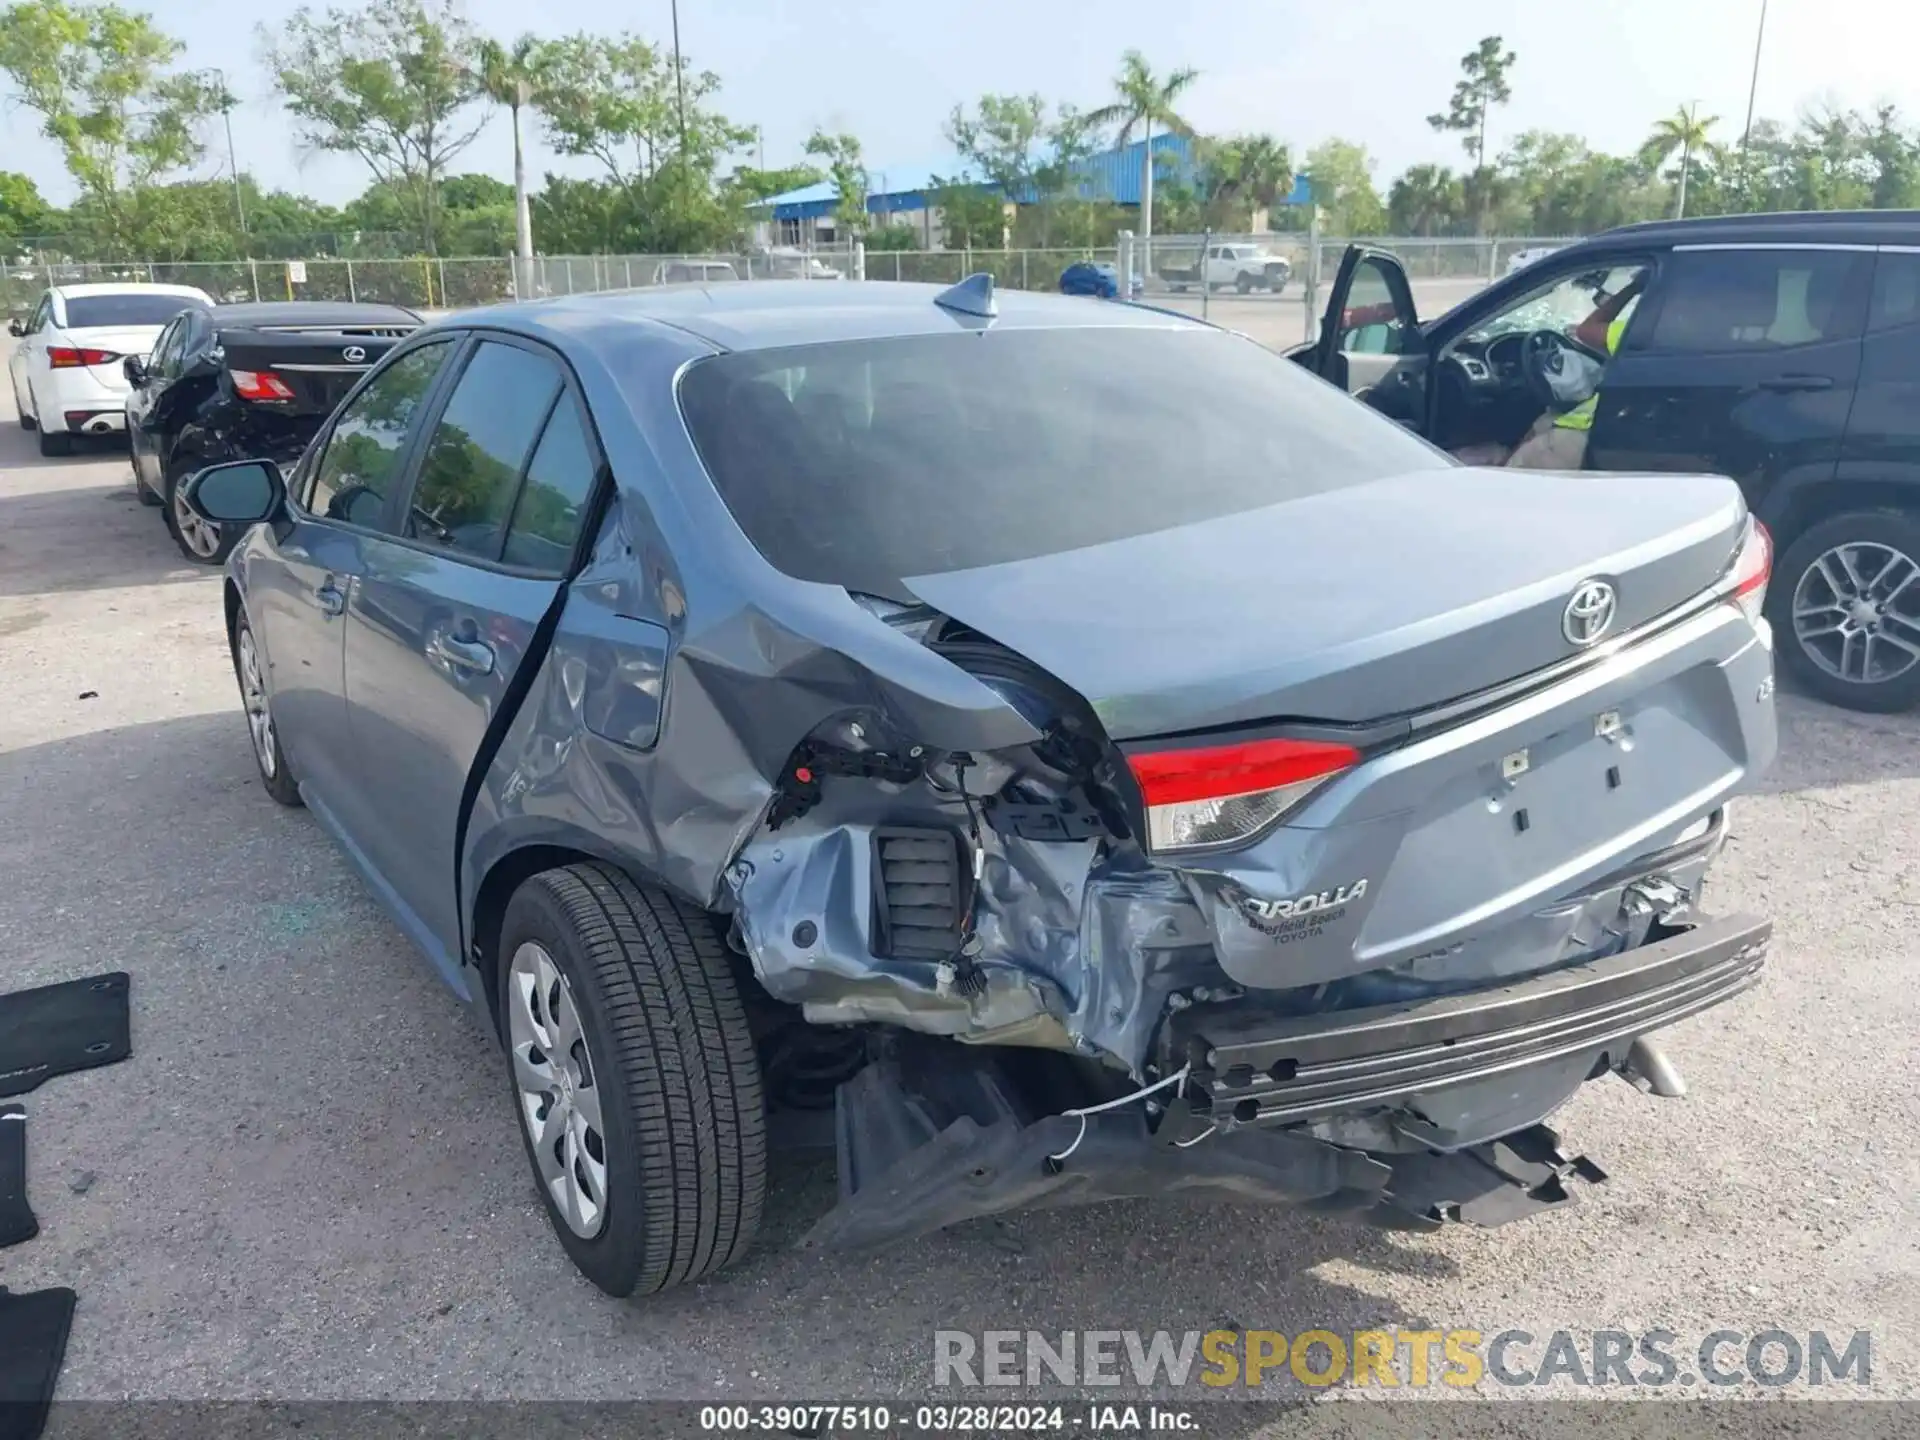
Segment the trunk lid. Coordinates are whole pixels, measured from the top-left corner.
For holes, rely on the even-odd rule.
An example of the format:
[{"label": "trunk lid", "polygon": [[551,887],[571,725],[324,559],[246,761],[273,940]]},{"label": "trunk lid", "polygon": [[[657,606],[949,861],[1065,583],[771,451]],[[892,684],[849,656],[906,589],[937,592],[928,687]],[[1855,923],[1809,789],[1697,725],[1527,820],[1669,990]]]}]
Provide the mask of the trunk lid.
[{"label": "trunk lid", "polygon": [[271,372],[294,393],[294,400],[270,402],[283,413],[328,415],[354,384],[408,333],[399,327],[349,327],[351,328],[228,330],[221,333],[219,341],[224,357],[221,365],[229,371]]},{"label": "trunk lid", "polygon": [[1088,700],[1115,740],[1161,735],[1269,719],[1296,718],[1355,724],[1442,704],[1554,664],[1581,651],[1563,627],[1575,589],[1591,578],[1606,580],[1618,599],[1603,641],[1645,623],[1710,587],[1737,551],[1747,508],[1733,481],[1713,476],[1552,473],[1462,467],[1383,479],[1224,518],[1007,564],[908,578],[913,596],[1049,671]]},{"label": "trunk lid", "polygon": [[66,329],[64,333],[73,347],[111,352],[116,358],[108,363],[86,367],[90,375],[102,386],[117,393],[129,391],[122,367],[123,358],[132,354],[144,358],[150,353],[164,326],[98,326]]}]

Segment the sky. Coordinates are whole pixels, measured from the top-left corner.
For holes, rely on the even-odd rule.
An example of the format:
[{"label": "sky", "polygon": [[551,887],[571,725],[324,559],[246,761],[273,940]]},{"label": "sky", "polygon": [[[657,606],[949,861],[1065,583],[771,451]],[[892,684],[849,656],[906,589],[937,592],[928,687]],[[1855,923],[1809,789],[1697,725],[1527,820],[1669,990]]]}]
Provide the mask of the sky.
[{"label": "sky", "polygon": [[[928,5],[909,0],[680,0],[681,43],[689,64],[721,75],[720,109],[738,123],[761,126],[767,165],[795,164],[813,127],[857,134],[870,170],[944,161],[943,123],[953,107],[989,92],[1038,94],[1089,108],[1107,101],[1122,50],[1140,47],[1158,72],[1190,65],[1200,73],[1183,110],[1204,133],[1269,132],[1292,146],[1297,160],[1330,135],[1363,142],[1373,154],[1380,186],[1415,162],[1464,165],[1458,136],[1433,132],[1424,117],[1446,107],[1462,55],[1491,33],[1517,52],[1512,103],[1494,116],[1488,151],[1530,127],[1577,133],[1599,150],[1636,149],[1656,119],[1697,101],[1724,141],[1737,140],[1745,117],[1761,0],[1449,0],[1232,0],[1202,0],[1184,7],[1161,0],[988,0]],[[1920,7],[1891,0],[1768,0],[1756,113],[1788,121],[1808,105],[1868,106],[1892,101],[1920,123]],[[272,95],[254,22],[271,27],[297,8],[293,0],[253,0],[236,13],[206,0],[130,0],[186,45],[184,66],[223,68],[242,103],[232,116],[239,165],[266,186],[301,190],[335,204],[352,198],[369,178],[349,157],[303,153]],[[533,7],[521,0],[463,0],[466,17],[490,35],[630,30],[664,44],[672,34],[669,0],[619,0],[592,7]],[[58,152],[0,82],[0,169],[25,170],[57,204],[73,198]],[[500,115],[452,166],[511,180],[511,139]],[[553,157],[534,126],[529,173],[594,174],[591,163]],[[201,175],[225,170],[225,136],[215,129]]]}]

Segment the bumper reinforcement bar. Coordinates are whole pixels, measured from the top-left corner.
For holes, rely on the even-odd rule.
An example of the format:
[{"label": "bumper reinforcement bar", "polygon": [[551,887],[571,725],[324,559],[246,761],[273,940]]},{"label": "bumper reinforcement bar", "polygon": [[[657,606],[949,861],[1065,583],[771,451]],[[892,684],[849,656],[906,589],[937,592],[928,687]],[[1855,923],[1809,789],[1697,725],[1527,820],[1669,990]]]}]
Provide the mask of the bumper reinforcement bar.
[{"label": "bumper reinforcement bar", "polygon": [[1329,1015],[1305,1017],[1265,1014],[1241,1002],[1231,1007],[1197,1007],[1173,1017],[1175,1051],[1191,1057],[1202,1088],[1187,1089],[1193,1108],[1255,1124],[1292,1123],[1403,1102],[1411,1096],[1598,1049],[1625,1051],[1633,1039],[1725,1001],[1757,983],[1772,932],[1771,922],[1748,914],[1710,920],[1633,949],[1493,989]]}]

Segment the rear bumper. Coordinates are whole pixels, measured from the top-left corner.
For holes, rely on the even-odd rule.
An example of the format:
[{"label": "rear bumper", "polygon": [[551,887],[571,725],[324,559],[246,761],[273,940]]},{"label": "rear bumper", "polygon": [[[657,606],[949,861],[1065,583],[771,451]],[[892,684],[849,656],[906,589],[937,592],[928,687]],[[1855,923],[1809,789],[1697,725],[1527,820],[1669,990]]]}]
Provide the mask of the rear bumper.
[{"label": "rear bumper", "polygon": [[1331,1015],[1280,1018],[1238,1007],[1197,1007],[1173,1017],[1173,1037],[1205,1089],[1189,1096],[1195,1110],[1257,1124],[1295,1123],[1404,1103],[1413,1096],[1600,1051],[1618,1066],[1632,1040],[1728,1000],[1757,983],[1772,933],[1772,922],[1748,914],[1711,920],[1622,953],[1493,989]]},{"label": "rear bumper", "polygon": [[1709,922],[1619,955],[1492,990],[1340,1015],[1260,1023],[1237,1010],[1231,1020],[1258,1033],[1228,1030],[1226,1015],[1179,1014],[1189,1041],[1199,1049],[1192,1077],[1154,1129],[1143,1106],[1035,1118],[989,1052],[904,1052],[869,1066],[839,1089],[836,1120],[842,1199],[806,1236],[807,1245],[849,1249],[892,1242],[983,1215],[1128,1197],[1169,1196],[1291,1204],[1326,1210],[1370,1211],[1377,1222],[1418,1228],[1453,1219],[1494,1226],[1572,1201],[1571,1181],[1605,1179],[1598,1166],[1565,1153],[1545,1125],[1528,1123],[1497,1140],[1450,1150],[1373,1155],[1287,1126],[1319,1117],[1390,1109],[1414,1096],[1591,1054],[1605,1056],[1595,1073],[1622,1066],[1633,1039],[1728,999],[1755,984],[1771,936],[1771,921],[1739,915]]},{"label": "rear bumper", "polygon": [[[104,428],[119,431],[125,428],[126,389],[84,367],[47,369],[32,381],[40,427],[54,433],[65,431],[80,433]],[[86,417],[79,424],[70,423],[69,412]]]}]

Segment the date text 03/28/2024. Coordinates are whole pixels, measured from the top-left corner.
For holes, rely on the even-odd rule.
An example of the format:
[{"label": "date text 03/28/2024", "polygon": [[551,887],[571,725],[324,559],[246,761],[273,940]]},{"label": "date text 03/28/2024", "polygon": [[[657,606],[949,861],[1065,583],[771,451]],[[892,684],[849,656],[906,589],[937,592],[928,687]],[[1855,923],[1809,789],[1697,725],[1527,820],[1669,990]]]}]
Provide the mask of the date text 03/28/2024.
[{"label": "date text 03/28/2024", "polygon": [[894,1408],[880,1405],[724,1405],[700,1407],[700,1429],[723,1435],[766,1433],[801,1436],[822,1436],[834,1433],[1048,1433],[1068,1431],[1091,1435],[1140,1432],[1196,1433],[1200,1425],[1190,1410],[1151,1404],[1004,1405],[959,1403]]}]

